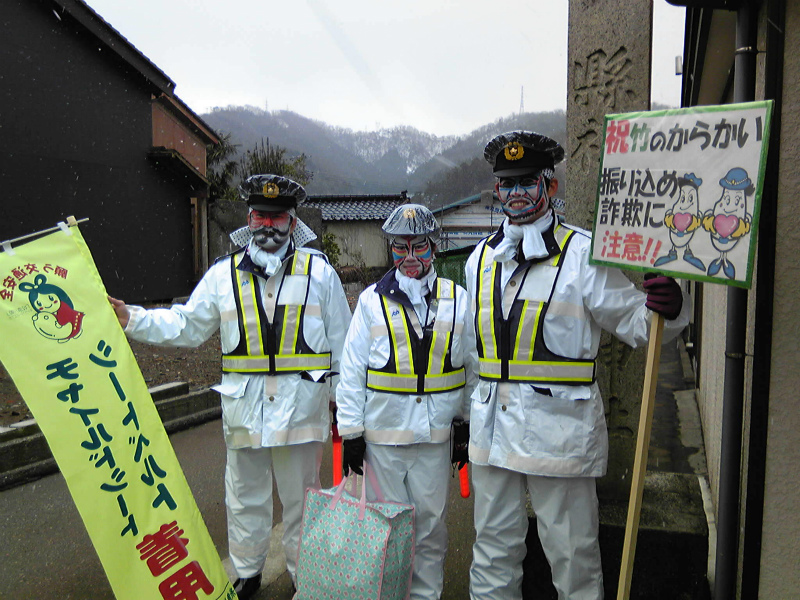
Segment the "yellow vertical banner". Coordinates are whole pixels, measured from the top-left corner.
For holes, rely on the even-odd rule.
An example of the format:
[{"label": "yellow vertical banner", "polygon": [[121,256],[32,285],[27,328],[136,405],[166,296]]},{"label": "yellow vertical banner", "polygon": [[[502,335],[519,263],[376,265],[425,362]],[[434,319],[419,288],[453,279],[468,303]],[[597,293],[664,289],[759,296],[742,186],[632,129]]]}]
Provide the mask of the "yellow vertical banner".
[{"label": "yellow vertical banner", "polygon": [[135,600],[163,600],[230,599],[236,597],[200,514],[126,338],[107,300],[105,288],[78,227],[61,226],[60,230],[20,246],[4,248],[0,255],[0,360],[8,371],[46,438],[101,561],[116,598]]}]

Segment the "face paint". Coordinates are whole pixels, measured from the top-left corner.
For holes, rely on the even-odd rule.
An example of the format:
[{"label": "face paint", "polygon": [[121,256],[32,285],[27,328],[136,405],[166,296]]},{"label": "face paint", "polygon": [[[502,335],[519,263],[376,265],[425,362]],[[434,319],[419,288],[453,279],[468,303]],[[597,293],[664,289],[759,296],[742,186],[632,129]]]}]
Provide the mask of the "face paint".
[{"label": "face paint", "polygon": [[428,237],[424,236],[409,237],[405,236],[392,239],[391,247],[394,266],[405,276],[416,279],[420,279],[428,273],[434,258],[434,246]]},{"label": "face paint", "polygon": [[286,211],[272,212],[253,210],[248,215],[248,225],[253,234],[256,245],[269,252],[273,252],[283,247],[287,242],[294,228],[296,221],[294,216]]},{"label": "face paint", "polygon": [[537,219],[548,205],[547,184],[545,177],[540,174],[535,176],[499,178],[496,189],[502,205],[502,209],[512,223],[517,224],[529,223]]}]

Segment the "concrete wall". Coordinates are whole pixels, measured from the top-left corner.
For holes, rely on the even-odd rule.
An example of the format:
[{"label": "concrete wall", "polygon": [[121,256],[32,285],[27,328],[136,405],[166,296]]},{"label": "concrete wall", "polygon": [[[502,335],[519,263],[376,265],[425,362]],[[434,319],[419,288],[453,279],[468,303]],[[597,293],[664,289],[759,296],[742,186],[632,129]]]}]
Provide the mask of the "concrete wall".
[{"label": "concrete wall", "polygon": [[[589,229],[592,227],[597,197],[597,169],[600,164],[604,116],[608,114],[648,110],[650,105],[652,0],[626,0],[622,11],[618,3],[570,0],[569,17],[567,108],[567,222]],[[598,493],[601,502],[628,498],[635,450],[647,349],[634,350],[609,334],[603,334],[597,360],[597,380],[604,400],[610,447],[607,476],[598,479]],[[633,281],[640,281],[640,276],[627,274]]]},{"label": "concrete wall", "polygon": [[381,230],[382,221],[354,221],[349,222],[327,221],[325,225],[326,233],[334,235],[341,252],[339,266],[360,266],[363,259],[363,266],[370,267],[389,267],[391,263],[389,257],[388,244]]},{"label": "concrete wall", "polygon": [[[779,161],[774,290],[772,294],[773,321],[767,451],[759,588],[758,598],[795,598],[800,587],[800,521],[796,518],[800,510],[800,487],[794,474],[800,459],[800,372],[798,365],[800,330],[800,313],[796,299],[800,296],[800,267],[796,254],[800,246],[800,216],[795,208],[800,187],[800,97],[796,84],[800,75],[800,56],[796,51],[800,38],[800,2],[786,2],[782,110],[780,134],[781,150],[779,156],[770,156],[769,161]],[[721,286],[704,285],[702,293],[701,334],[699,353],[698,402],[702,420],[712,497],[718,498],[724,378],[727,289]],[[753,287],[748,296],[747,346],[744,439],[749,440],[749,418],[751,407],[764,402],[762,382],[753,382],[752,363],[756,303],[755,290],[760,280],[756,270]],[[756,98],[764,98],[764,56],[759,55]],[[747,457],[750,449],[745,445],[742,460],[742,490],[747,486]],[[760,19],[758,48],[765,48],[764,32],[767,26],[763,11]],[[736,27],[730,17],[727,26]]]},{"label": "concrete wall", "polygon": [[703,427],[710,483],[715,497],[717,497],[717,486],[719,478],[720,445],[722,417],[722,401],[725,363],[724,358],[725,339],[726,333],[727,287],[719,285],[704,285],[702,293],[702,309],[700,313],[700,321],[702,329],[699,353],[698,402]]},{"label": "concrete wall", "polygon": [[779,172],[775,268],[773,345],[771,370],[768,447],[765,490],[765,506],[762,541],[760,598],[796,598],[800,587],[800,519],[800,487],[797,480],[797,466],[800,462],[800,370],[798,366],[798,347],[800,336],[800,313],[797,300],[800,296],[800,264],[797,255],[800,244],[800,215],[796,207],[800,190],[800,95],[796,84],[800,75],[800,56],[797,51],[800,40],[800,2],[786,2],[785,47],[783,85],[783,99]]}]

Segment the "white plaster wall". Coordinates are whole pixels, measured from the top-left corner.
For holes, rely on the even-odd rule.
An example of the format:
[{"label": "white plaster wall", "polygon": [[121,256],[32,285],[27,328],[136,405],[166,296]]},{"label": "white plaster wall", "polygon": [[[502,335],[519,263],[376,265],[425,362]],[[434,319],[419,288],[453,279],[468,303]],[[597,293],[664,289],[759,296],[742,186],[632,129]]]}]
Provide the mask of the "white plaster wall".
[{"label": "white plaster wall", "polygon": [[334,235],[341,252],[339,262],[340,266],[359,266],[362,259],[366,267],[386,267],[390,266],[387,241],[381,230],[383,221],[366,221],[336,222],[330,221],[325,223],[326,233]]},{"label": "white plaster wall", "polygon": [[[760,598],[797,598],[800,588],[800,481],[798,475],[800,460],[800,351],[800,259],[800,212],[797,208],[800,195],[800,92],[797,85],[800,75],[800,54],[797,50],[800,39],[800,2],[791,0],[786,3],[785,45],[781,139],[781,155],[777,158],[780,162],[775,268],[773,347],[772,354],[764,517],[761,561]],[[755,393],[756,402],[758,382],[754,382]]]}]

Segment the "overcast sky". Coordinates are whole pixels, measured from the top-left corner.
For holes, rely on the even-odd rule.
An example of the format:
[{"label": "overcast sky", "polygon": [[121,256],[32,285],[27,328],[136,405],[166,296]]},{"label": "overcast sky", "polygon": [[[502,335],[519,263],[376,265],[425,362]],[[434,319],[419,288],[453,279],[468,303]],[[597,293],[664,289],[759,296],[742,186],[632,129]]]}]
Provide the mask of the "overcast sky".
[{"label": "overcast sky", "polygon": [[[519,110],[522,98],[526,112],[562,109],[566,106],[568,0],[412,0],[392,1],[358,0],[87,0],[88,4],[176,83],[176,94],[199,115],[217,106],[251,105],[270,110],[287,109],[330,124],[363,131],[406,124],[437,135],[462,134]],[[653,101],[679,107],[680,77],[675,75],[675,56],[682,54],[684,9],[655,0],[654,29]]]}]

